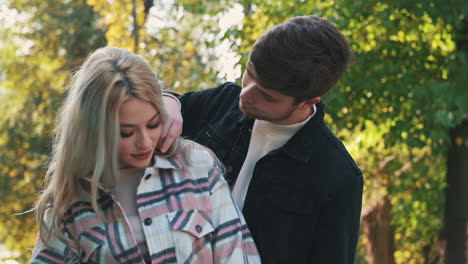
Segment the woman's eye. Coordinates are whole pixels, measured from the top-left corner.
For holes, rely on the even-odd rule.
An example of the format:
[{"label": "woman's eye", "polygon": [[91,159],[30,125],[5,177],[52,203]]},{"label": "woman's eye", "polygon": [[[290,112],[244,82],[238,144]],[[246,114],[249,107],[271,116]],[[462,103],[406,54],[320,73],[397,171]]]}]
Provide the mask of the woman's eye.
[{"label": "woman's eye", "polygon": [[160,126],[160,122],[157,123],[153,125],[148,125],[147,127],[150,129],[155,129],[159,127]]},{"label": "woman's eye", "polygon": [[120,132],[121,137],[123,138],[127,138],[133,135],[133,131],[132,133],[128,133]]}]

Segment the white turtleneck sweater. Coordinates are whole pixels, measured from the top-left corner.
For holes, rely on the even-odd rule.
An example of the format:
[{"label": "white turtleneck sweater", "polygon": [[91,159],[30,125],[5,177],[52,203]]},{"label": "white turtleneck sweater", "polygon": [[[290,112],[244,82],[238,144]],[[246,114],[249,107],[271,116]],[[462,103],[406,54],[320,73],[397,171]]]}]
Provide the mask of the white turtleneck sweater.
[{"label": "white turtleneck sweater", "polygon": [[317,106],[313,105],[313,114],[311,115],[305,120],[299,123],[288,125],[279,125],[268,121],[260,120],[255,120],[253,127],[247,155],[239,174],[232,192],[233,197],[241,211],[243,208],[247,192],[252,176],[253,171],[258,160],[260,159],[271,151],[279,148],[283,145],[315,115]]}]

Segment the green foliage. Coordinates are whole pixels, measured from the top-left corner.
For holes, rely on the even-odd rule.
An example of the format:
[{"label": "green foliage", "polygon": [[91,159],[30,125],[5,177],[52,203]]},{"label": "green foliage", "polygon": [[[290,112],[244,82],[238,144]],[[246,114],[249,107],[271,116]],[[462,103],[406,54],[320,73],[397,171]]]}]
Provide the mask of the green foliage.
[{"label": "green foliage", "polygon": [[181,93],[213,87],[220,82],[219,70],[216,66],[218,62],[216,48],[222,40],[219,34],[220,30],[218,26],[220,16],[229,6],[227,1],[177,1],[171,4],[155,3],[154,10],[164,12],[157,20],[147,24],[148,30],[152,28],[152,32],[142,38],[143,49],[142,54],[153,66],[165,83],[167,89]]},{"label": "green foliage", "polygon": [[[459,78],[467,78],[458,71],[467,71],[467,65],[457,57],[466,55],[457,51],[454,41],[456,29],[444,19],[445,14],[439,12],[436,16],[433,8],[426,9],[420,5],[407,2],[403,5],[367,2],[359,7],[351,6],[344,23],[347,27],[347,34],[356,56],[356,64],[352,66],[338,87],[326,98],[330,103],[331,108],[329,112],[336,127],[343,127],[365,131],[369,129],[368,120],[373,120],[381,130],[385,128],[380,140],[384,143],[383,151],[369,155],[365,159],[373,158],[382,161],[397,154],[401,157],[388,165],[391,180],[381,183],[381,175],[375,172],[376,166],[364,168],[367,176],[367,185],[379,189],[390,197],[393,206],[392,219],[395,230],[396,251],[395,256],[397,263],[423,263],[428,260],[423,251],[438,233],[442,224],[445,181],[445,154],[450,144],[448,130],[467,118],[467,108],[462,101],[467,102],[466,88],[461,88]],[[359,147],[354,154],[358,156],[363,149],[375,148],[374,144]],[[359,133],[343,137],[349,144]],[[366,163],[364,159],[358,158],[358,164]],[[368,198],[366,204],[373,200]],[[456,64],[457,68],[449,65]]]},{"label": "green foliage", "polygon": [[1,41],[0,52],[2,59],[0,66],[0,82],[0,110],[2,114],[0,118],[0,195],[2,199],[2,207],[0,211],[0,241],[21,254],[20,260],[25,261],[29,259],[30,253],[27,249],[33,247],[36,236],[36,225],[33,213],[17,214],[32,209],[37,199],[37,193],[42,187],[42,181],[49,156],[55,116],[72,69],[79,65],[90,51],[105,44],[104,31],[95,27],[95,16],[90,7],[83,1],[10,1],[11,8],[18,11],[17,15],[26,18],[6,29],[9,37]]},{"label": "green foliage", "polygon": [[10,248],[21,253],[25,261],[29,254],[25,250],[32,247],[35,240],[36,223],[33,213],[14,215],[28,210],[32,208],[36,200],[36,193],[42,188],[42,177],[44,173],[44,164],[46,163],[49,144],[49,136],[53,123],[52,117],[54,112],[55,101],[61,97],[56,94],[46,94],[49,92],[34,92],[33,94],[22,98],[14,98],[10,96],[3,97],[1,110],[4,114],[1,119],[0,140],[0,146],[2,150],[0,154],[0,163],[2,167],[0,175],[0,189],[3,205],[0,210],[0,238]]},{"label": "green foliage", "polygon": [[189,13],[200,15],[204,15],[215,16],[221,13],[226,11],[232,7],[233,1],[221,0],[207,0],[203,1],[191,0],[181,0],[177,1],[177,5],[181,7]]},{"label": "green foliage", "polygon": [[131,16],[131,5],[132,1],[128,0],[112,4],[104,0],[87,0],[100,15],[100,25],[107,29],[106,37],[108,44],[128,48],[144,56],[159,74],[161,79],[166,83],[166,88],[181,92],[206,88],[215,86],[219,82],[217,69],[215,69],[216,54],[214,49],[219,43],[221,38],[217,36],[218,30],[218,19],[215,15],[228,7],[224,1],[177,1],[173,3],[166,1],[156,1],[149,14],[144,14],[144,10],[140,5],[142,1],[137,1],[137,16],[140,29],[139,30],[140,41],[136,50],[132,41],[133,23]]},{"label": "green foliage", "polygon": [[466,36],[459,33],[468,12],[467,4],[462,1],[453,1],[447,3],[440,1],[430,1],[423,4],[417,1],[290,1],[273,0],[269,1],[240,1],[247,12],[241,27],[225,34],[234,44],[236,39],[242,39],[241,46],[233,46],[242,56],[241,65],[247,61],[248,53],[256,38],[268,28],[293,16],[316,14],[329,18],[342,30],[348,39],[355,55],[355,61],[338,85],[323,98],[327,106],[328,119],[333,128],[344,141],[365,173],[366,179],[364,206],[368,206],[383,196],[389,196],[393,206],[392,219],[395,230],[396,251],[395,256],[397,263],[423,263],[425,258],[424,251],[438,234],[442,224],[445,181],[445,154],[450,145],[448,129],[456,126],[468,118],[466,83],[467,69],[466,52],[459,49],[456,44],[457,38],[464,38],[466,44]]},{"label": "green foliage", "polygon": [[[462,102],[467,102],[466,88],[460,87],[460,79],[467,78],[460,72],[466,72],[468,66],[462,59],[465,55],[456,49],[454,38],[456,32],[455,21],[444,17],[453,15],[453,10],[445,14],[430,7],[441,4],[433,2],[422,5],[415,2],[406,2],[402,4],[366,1],[366,3],[349,5],[349,12],[343,12],[344,18],[338,24],[347,29],[346,33],[355,53],[356,62],[350,69],[338,87],[325,98],[330,104],[330,114],[336,129],[345,127],[355,132],[343,138],[349,145],[369,129],[369,119],[377,126],[383,148],[360,158],[358,153],[377,147],[373,144],[363,145],[353,153],[358,159],[358,164],[364,164],[371,159],[378,160],[372,166],[363,168],[367,179],[366,186],[369,193],[384,193],[390,197],[393,206],[392,221],[395,228],[396,251],[395,256],[397,263],[423,263],[427,260],[424,251],[438,234],[442,224],[444,199],[443,192],[445,185],[445,156],[450,143],[448,129],[457,125],[467,118],[468,108]],[[396,155],[397,159],[388,164],[389,178],[383,183],[381,175],[376,170],[378,163]],[[370,203],[373,198],[367,197],[365,205]],[[457,6],[467,5],[459,2]],[[454,64],[458,67],[449,66]]]},{"label": "green foliage", "polygon": [[184,13],[183,17],[177,19],[177,14],[169,11],[168,15],[174,23],[161,27],[154,35],[147,35],[142,38],[142,42],[145,43],[145,48],[141,50],[142,55],[151,63],[162,79],[166,84],[166,88],[175,91],[182,93],[185,91],[198,90],[213,87],[219,82],[217,69],[215,69],[216,56],[214,48],[220,40],[215,34],[219,31],[215,26],[218,22],[216,18],[210,18],[190,13]]},{"label": "green foliage", "polygon": [[[372,119],[393,122],[390,132],[386,138],[389,144],[403,142],[412,146],[420,146],[426,144],[437,144],[443,152],[449,144],[447,129],[455,126],[467,117],[467,108],[461,102],[466,102],[467,96],[461,88],[457,79],[464,75],[454,70],[461,69],[466,72],[466,64],[461,60],[456,60],[457,56],[465,56],[458,53],[455,46],[454,37],[455,30],[452,25],[442,19],[444,14],[439,13],[437,17],[432,18],[420,5],[407,3],[403,6],[377,2],[372,5],[366,2],[366,4],[350,12],[351,16],[346,22],[348,36],[356,54],[356,63],[350,70],[343,81],[347,86],[340,86],[339,93],[332,93],[330,97],[339,101],[359,99],[360,104],[353,104],[352,110],[353,115],[362,117],[361,121],[353,122],[352,125],[362,126],[362,120]],[[335,108],[330,112],[338,121],[342,116],[343,109]],[[458,64],[458,68],[446,66],[454,63]],[[369,111],[369,104],[373,106],[376,111]],[[374,63],[379,60],[386,63]]]},{"label": "green foliage", "polygon": [[[335,88],[322,99],[327,105],[327,120],[339,137],[343,139],[365,174],[366,181],[364,206],[368,206],[385,196],[389,197],[392,204],[392,222],[395,229],[396,263],[423,263],[428,260],[425,252],[436,239],[441,226],[444,200],[446,152],[450,145],[448,130],[468,118],[467,66],[468,4],[461,0],[399,1],[327,1],[258,0],[154,1],[151,11],[145,10],[143,1],[136,1],[139,42],[135,47],[133,29],[132,0],[119,1],[91,0],[66,1],[62,0],[8,0],[10,8],[17,11],[18,23],[11,24],[0,18],[0,97],[0,194],[3,206],[0,210],[0,241],[21,252],[24,262],[28,257],[27,249],[34,245],[36,228],[33,214],[13,215],[32,208],[42,185],[42,180],[50,149],[50,139],[53,132],[54,118],[70,74],[92,50],[107,44],[126,47],[135,50],[150,62],[168,88],[180,92],[203,89],[214,86],[222,81],[216,47],[227,40],[232,50],[240,55],[239,65],[244,66],[254,41],[267,29],[294,16],[316,14],[329,18],[342,30],[348,39],[355,55],[355,62]],[[245,16],[241,25],[234,25],[225,32],[219,26],[223,14],[236,5],[242,5]],[[359,262],[366,254],[361,250]],[[468,144],[467,139],[460,139],[461,143]]]},{"label": "green foliage", "polygon": [[[107,44],[111,46],[115,46],[127,48],[137,53],[138,48],[133,40],[134,36],[134,19],[137,19],[138,33],[140,35],[146,33],[144,28],[141,27],[145,24],[147,18],[143,1],[134,1],[136,6],[133,6],[133,1],[131,0],[114,1],[92,0],[86,0],[87,4],[93,7],[94,12],[99,14],[98,19],[99,27],[106,29],[106,36]],[[136,17],[133,18],[132,11],[134,7],[136,11]]]}]

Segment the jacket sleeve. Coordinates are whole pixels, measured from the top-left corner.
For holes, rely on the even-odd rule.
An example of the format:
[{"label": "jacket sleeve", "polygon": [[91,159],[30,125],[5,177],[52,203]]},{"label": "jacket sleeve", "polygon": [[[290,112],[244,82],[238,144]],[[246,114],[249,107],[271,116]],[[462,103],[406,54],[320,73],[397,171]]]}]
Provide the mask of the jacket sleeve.
[{"label": "jacket sleeve", "polygon": [[46,246],[41,241],[38,235],[30,263],[37,264],[44,264],[79,263],[79,258],[74,251],[70,249],[67,245],[55,237],[51,237]]},{"label": "jacket sleeve", "polygon": [[354,262],[359,235],[360,223],[360,217],[362,205],[363,183],[363,177],[361,172],[352,176],[338,196],[321,211],[320,221],[318,231],[320,240],[318,252],[318,263],[334,263],[353,264]]},{"label": "jacket sleeve", "polygon": [[183,119],[183,131],[182,136],[193,139],[200,130],[204,122],[205,116],[210,115],[210,119],[214,118],[213,111],[217,114],[225,114],[222,108],[225,97],[229,96],[231,88],[238,89],[240,87],[233,83],[225,83],[217,87],[193,92],[188,92],[182,95],[180,95],[171,92],[171,94],[177,97],[181,103],[181,111]]},{"label": "jacket sleeve", "polygon": [[232,197],[227,183],[222,175],[221,170],[217,161],[213,161],[213,167],[210,171],[209,180],[210,184],[209,187],[211,195],[212,211],[212,219],[215,231],[213,237],[213,249],[214,263],[261,263],[258,252],[246,223],[242,214],[235,204]]}]

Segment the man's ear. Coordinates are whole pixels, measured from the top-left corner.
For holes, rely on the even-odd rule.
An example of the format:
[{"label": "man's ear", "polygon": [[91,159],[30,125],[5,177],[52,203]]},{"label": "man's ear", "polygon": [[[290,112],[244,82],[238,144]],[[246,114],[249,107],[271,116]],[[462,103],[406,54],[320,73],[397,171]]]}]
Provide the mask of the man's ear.
[{"label": "man's ear", "polygon": [[311,106],[320,102],[321,98],[319,95],[318,97],[314,97],[303,101],[301,103],[304,108],[308,108],[313,107]]}]

